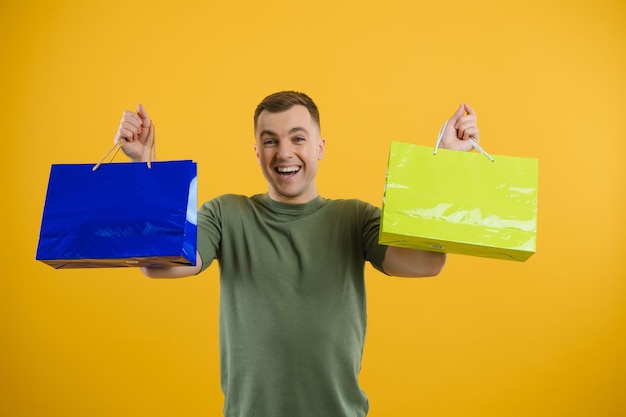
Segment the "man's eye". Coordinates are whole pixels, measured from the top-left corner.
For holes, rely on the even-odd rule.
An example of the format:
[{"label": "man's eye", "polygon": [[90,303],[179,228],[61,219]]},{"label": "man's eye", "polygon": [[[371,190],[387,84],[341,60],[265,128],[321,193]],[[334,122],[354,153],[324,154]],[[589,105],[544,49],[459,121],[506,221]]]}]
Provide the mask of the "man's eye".
[{"label": "man's eye", "polygon": [[302,142],[306,140],[304,137],[295,137],[294,140],[294,142]]},{"label": "man's eye", "polygon": [[263,141],[264,145],[272,145],[276,144],[276,140],[274,139],[267,139]]}]

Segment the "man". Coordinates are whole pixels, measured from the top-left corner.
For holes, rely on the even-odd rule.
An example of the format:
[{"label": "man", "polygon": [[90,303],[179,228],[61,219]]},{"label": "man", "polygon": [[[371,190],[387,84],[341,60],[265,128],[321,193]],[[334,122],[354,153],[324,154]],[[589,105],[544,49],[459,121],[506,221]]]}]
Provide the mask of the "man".
[{"label": "man", "polygon": [[[182,277],[197,274],[217,259],[220,265],[220,335],[221,385],[225,396],[224,413],[226,417],[323,417],[366,416],[369,406],[367,398],[358,385],[366,324],[364,264],[367,260],[377,269],[388,275],[411,277],[435,276],[443,269],[446,254],[378,245],[380,209],[359,200],[327,200],[318,195],[315,180],[319,161],[324,157],[325,139],[321,136],[319,113],[315,104],[306,94],[284,90],[266,97],[257,107],[254,117],[255,148],[258,161],[268,185],[268,192],[250,197],[231,195],[220,196],[203,204],[198,213],[198,265],[161,268],[142,268],[143,273],[151,278]],[[140,104],[136,113],[128,111],[122,117],[114,142],[125,140],[123,150],[134,161],[146,160],[150,117]],[[475,112],[467,105],[461,105],[448,122],[440,146],[448,149],[471,150],[470,138],[479,139]]]}]

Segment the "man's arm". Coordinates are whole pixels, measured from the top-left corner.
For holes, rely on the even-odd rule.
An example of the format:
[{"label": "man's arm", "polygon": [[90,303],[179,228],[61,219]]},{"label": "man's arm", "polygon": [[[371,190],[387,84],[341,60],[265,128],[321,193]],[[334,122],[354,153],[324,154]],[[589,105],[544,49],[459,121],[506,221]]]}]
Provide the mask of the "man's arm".
[{"label": "man's arm", "polygon": [[444,253],[389,246],[386,251],[382,266],[385,273],[393,276],[404,277],[430,277],[438,275],[444,267],[446,259],[446,254]]},{"label": "man's arm", "polygon": [[203,263],[199,253],[196,251],[196,266],[185,266],[163,267],[141,267],[141,272],[146,276],[150,278],[181,278],[196,275],[202,268]]}]

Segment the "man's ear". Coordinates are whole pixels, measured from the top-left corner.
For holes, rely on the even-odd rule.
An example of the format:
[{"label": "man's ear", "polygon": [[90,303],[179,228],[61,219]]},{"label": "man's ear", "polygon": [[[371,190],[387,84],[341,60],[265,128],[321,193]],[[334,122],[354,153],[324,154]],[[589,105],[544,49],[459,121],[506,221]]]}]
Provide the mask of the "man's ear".
[{"label": "man's ear", "polygon": [[325,138],[321,137],[318,146],[318,160],[323,160],[324,156],[325,146]]},{"label": "man's ear", "polygon": [[260,166],[261,164],[258,148],[256,143],[254,146],[254,147],[257,160],[258,165]]}]

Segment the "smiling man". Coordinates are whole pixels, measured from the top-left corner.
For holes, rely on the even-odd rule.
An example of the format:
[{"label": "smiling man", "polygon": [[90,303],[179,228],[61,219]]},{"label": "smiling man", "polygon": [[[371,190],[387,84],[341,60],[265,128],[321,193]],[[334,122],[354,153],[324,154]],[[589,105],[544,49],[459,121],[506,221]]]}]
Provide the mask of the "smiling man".
[{"label": "smiling man", "polygon": [[[275,104],[271,98],[266,99],[266,103],[258,108],[255,114],[255,129],[256,143],[255,148],[259,164],[268,183],[270,198],[287,203],[306,203],[318,196],[315,181],[319,160],[323,159],[325,144],[325,140],[320,136],[319,116],[310,114],[308,108],[294,100],[292,105],[286,109],[277,111],[276,107],[282,109],[283,103],[279,96]],[[287,100],[284,106],[292,102]]]},{"label": "smiling man", "polygon": [[[325,141],[321,135],[319,112],[314,102],[304,93],[285,91],[266,96],[254,113],[255,150],[259,164],[268,184],[268,192],[251,196],[223,195],[204,203],[198,213],[198,265],[163,268],[141,268],[145,275],[155,278],[190,276],[203,271],[216,259],[220,265],[220,336],[221,386],[225,397],[224,412],[225,417],[361,417],[367,414],[369,406],[367,397],[358,384],[366,327],[364,264],[369,261],[377,270],[388,275],[417,277],[438,275],[445,262],[445,254],[378,245],[380,209],[357,199],[339,200],[325,199],[318,194],[315,180],[319,161],[324,157]],[[124,112],[115,140],[125,139],[124,152],[136,161],[145,159],[150,119],[141,104],[136,112]],[[469,137],[479,140],[475,114],[468,105],[461,105],[448,122],[441,143],[447,149],[470,150]]]}]

